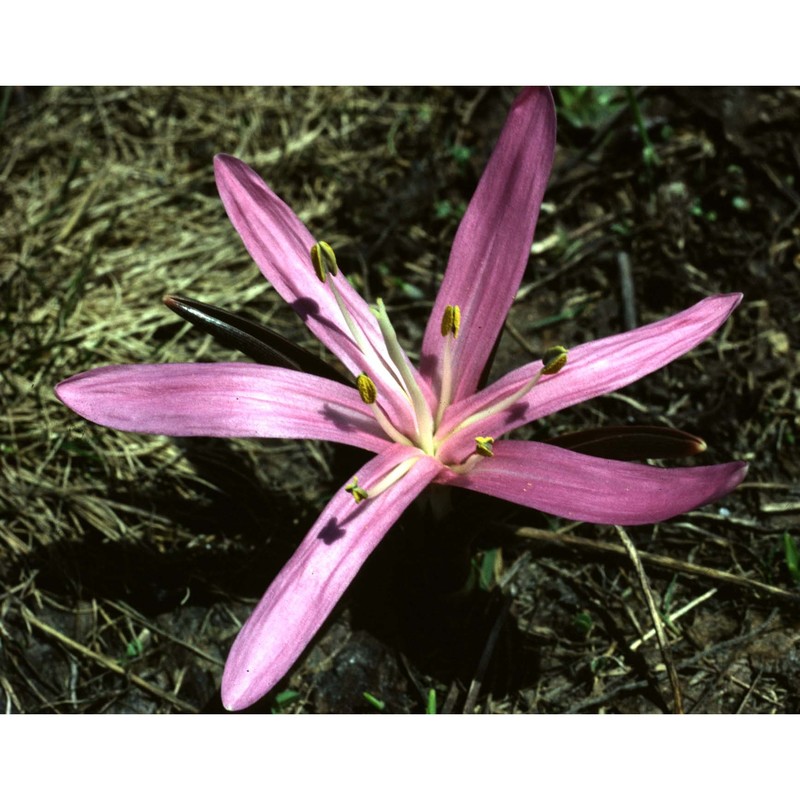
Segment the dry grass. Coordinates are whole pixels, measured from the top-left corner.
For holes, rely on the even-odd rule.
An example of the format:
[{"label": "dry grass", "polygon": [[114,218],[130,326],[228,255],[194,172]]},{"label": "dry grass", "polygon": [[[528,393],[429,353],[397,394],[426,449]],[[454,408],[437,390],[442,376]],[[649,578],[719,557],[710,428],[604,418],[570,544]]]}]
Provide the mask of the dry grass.
[{"label": "dry grass", "polygon": [[[418,343],[453,233],[514,92],[500,89],[100,89],[11,90],[0,132],[0,329],[3,333],[0,445],[0,698],[11,712],[213,711],[225,652],[247,612],[340,480],[344,456],[316,443],[191,441],[123,434],[86,424],[56,402],[51,388],[74,372],[105,364],[238,358],[172,316],[159,299],[172,291],[249,314],[313,349],[318,347],[254,268],[215,195],[211,158],[219,150],[237,154],[259,170],[319,237],[330,241],[367,297],[384,296],[411,351]],[[559,155],[529,270],[497,361],[498,372],[555,342],[577,343],[621,328],[620,253],[632,263],[634,310],[640,322],[652,321],[715,291],[744,291],[746,300],[722,332],[686,358],[626,391],[569,411],[530,432],[537,437],[583,426],[631,422],[671,424],[699,434],[711,444],[703,463],[744,457],[752,462],[747,484],[722,504],[632,532],[662,612],[686,711],[800,711],[800,639],[796,585],[785,564],[782,534],[798,535],[798,319],[800,315],[800,197],[791,179],[800,166],[796,142],[800,95],[793,91],[696,94],[658,90],[640,96],[660,161],[648,175],[629,110],[588,131],[562,124]],[[404,556],[402,539],[417,522],[401,524],[326,632],[284,685],[299,692],[292,708],[314,711],[368,710],[363,691],[381,696],[393,711],[420,711],[432,687],[446,710],[533,711],[664,711],[672,698],[635,571],[616,551],[616,531],[586,524],[567,530],[537,514],[472,497],[453,531]],[[492,589],[459,603],[432,590],[449,535],[496,570]],[[418,597],[405,602],[374,591],[386,576]],[[525,528],[541,531],[534,546]]]}]

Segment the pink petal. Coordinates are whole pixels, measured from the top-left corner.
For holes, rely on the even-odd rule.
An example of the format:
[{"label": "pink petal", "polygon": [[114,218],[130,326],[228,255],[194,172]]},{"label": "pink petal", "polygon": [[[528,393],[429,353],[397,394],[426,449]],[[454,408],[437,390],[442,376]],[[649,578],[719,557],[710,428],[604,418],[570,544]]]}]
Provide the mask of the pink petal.
[{"label": "pink petal", "polygon": [[[422,456],[405,476],[381,494],[356,505],[352,497],[342,489],[337,492],[296,552],[275,579],[238,635],[229,654],[222,679],[222,703],[230,710],[239,710],[255,702],[270,690],[294,663],[324,622],[364,562],[402,512],[443,466],[432,457]],[[421,456],[418,450],[400,445],[393,445],[372,460],[358,472],[359,485],[367,489],[408,457]]]},{"label": "pink petal", "polygon": [[[568,364],[558,373],[543,377],[528,395],[497,416],[459,431],[440,450],[442,461],[456,461],[460,452],[471,450],[474,435],[496,436],[580,402],[615,391],[662,367],[689,351],[716,331],[725,321],[741,300],[742,294],[732,293],[706,298],[688,309],[665,319],[627,332],[607,337],[569,348]],[[539,360],[513,371],[479,393],[449,408],[442,421],[441,430],[442,434],[476,412],[512,395],[536,375],[543,365]]]},{"label": "pink petal", "polygon": [[744,478],[748,468],[744,462],[731,462],[719,465],[668,469],[593,457],[538,442],[501,441],[494,444],[494,457],[483,459],[467,476],[444,472],[437,481],[467,488],[566,518],[605,524],[635,525],[658,522],[716,500],[733,490]]},{"label": "pink petal", "polygon": [[88,420],[120,430],[177,436],[311,438],[346,443],[378,453],[387,446],[387,438],[355,389],[327,379],[288,369],[243,363],[178,364],[104,366],[74,376],[56,386],[56,394],[63,403]]},{"label": "pink petal", "polygon": [[382,404],[390,405],[392,419],[401,422],[405,430],[413,430],[413,419],[407,402],[389,377],[387,352],[376,320],[366,303],[342,275],[327,280],[335,280],[349,312],[365,333],[371,352],[362,353],[354,341],[329,286],[318,279],[311,264],[310,250],[315,240],[298,217],[264,182],[249,166],[234,157],[222,154],[216,156],[214,162],[217,187],[229,217],[252,257],[262,272],[286,302],[291,305],[318,339],[347,366],[353,375],[366,372],[380,388]]},{"label": "pink petal", "polygon": [[444,277],[423,341],[421,369],[426,375],[434,375],[433,385],[439,387],[443,340],[440,327],[446,305],[459,305],[461,309],[461,331],[454,352],[454,400],[464,398],[474,391],[518,288],[528,260],[539,210],[551,169],[555,146],[556,121],[552,96],[548,89],[530,89],[521,93],[511,108],[503,130],[458,230]]}]

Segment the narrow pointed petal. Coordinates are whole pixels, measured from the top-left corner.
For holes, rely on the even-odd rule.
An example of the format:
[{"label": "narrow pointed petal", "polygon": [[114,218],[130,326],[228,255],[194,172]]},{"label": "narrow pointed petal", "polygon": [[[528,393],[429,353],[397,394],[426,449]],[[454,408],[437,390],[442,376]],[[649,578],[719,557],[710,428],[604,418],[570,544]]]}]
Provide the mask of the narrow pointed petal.
[{"label": "narrow pointed petal", "polygon": [[387,446],[387,438],[354,389],[339,383],[293,370],[245,363],[181,364],[104,366],[74,376],[56,386],[56,394],[64,404],[90,421],[124,431],[177,436],[309,438],[345,443],[378,453]]},{"label": "narrow pointed petal", "polygon": [[520,284],[529,256],[538,214],[552,165],[555,147],[556,121],[552,96],[548,89],[528,89],[520,94],[511,108],[503,130],[458,230],[441,287],[424,337],[421,364],[423,373],[434,376],[433,384],[438,389],[444,342],[440,328],[446,305],[459,305],[463,326],[453,356],[453,398],[458,401],[474,391]]},{"label": "narrow pointed petal", "polygon": [[[364,562],[402,512],[443,467],[432,457],[422,456],[403,478],[379,495],[356,504],[351,495],[342,490],[338,491],[293,556],[275,579],[238,635],[227,659],[222,681],[223,704],[230,710],[239,710],[257,701],[279,681],[300,655],[324,622]],[[418,450],[394,444],[358,472],[359,485],[367,489],[407,458],[420,455]]]},{"label": "narrow pointed petal", "polygon": [[364,355],[353,340],[329,286],[319,280],[311,264],[310,249],[316,242],[302,222],[250,167],[234,157],[222,154],[215,157],[214,163],[217,186],[228,216],[260,270],[286,302],[290,304],[314,334],[355,376],[366,371],[384,390],[383,401],[391,403],[394,419],[405,419],[410,427],[411,419],[408,405],[395,388],[395,382],[388,378],[388,357],[378,325],[367,304],[344,278],[334,279],[349,312],[365,333],[371,352]]},{"label": "narrow pointed petal", "polygon": [[593,457],[538,442],[502,441],[494,443],[494,457],[484,459],[469,474],[442,473],[438,482],[464,487],[569,519],[606,524],[634,525],[658,522],[714,501],[733,490],[744,478],[748,466],[743,462],[732,462],[711,466],[672,468],[668,469]]},{"label": "narrow pointed petal", "polygon": [[[219,154],[214,160],[216,182],[224,206],[233,225],[241,237],[248,251],[264,275],[278,292],[297,312],[315,335],[357,375],[361,367],[355,356],[355,348],[330,288],[317,277],[310,261],[310,251],[316,240],[288,205],[269,188],[259,175],[243,162],[229,155]],[[377,324],[366,303],[345,281],[339,281],[337,285],[346,301],[349,311],[376,343],[381,339]]]},{"label": "narrow pointed petal", "polygon": [[[531,392],[509,408],[488,420],[466,427],[453,436],[439,452],[443,460],[457,460],[457,454],[470,450],[474,435],[490,435],[496,438],[506,432],[580,402],[615,391],[660,368],[688,352],[715,332],[726,320],[741,300],[742,294],[732,293],[706,298],[685,311],[628,332],[607,337],[570,348],[567,365],[556,374],[543,376]],[[515,370],[472,397],[450,408],[443,418],[441,428],[442,435],[478,411],[514,394],[540,371],[542,363],[537,361]]]}]

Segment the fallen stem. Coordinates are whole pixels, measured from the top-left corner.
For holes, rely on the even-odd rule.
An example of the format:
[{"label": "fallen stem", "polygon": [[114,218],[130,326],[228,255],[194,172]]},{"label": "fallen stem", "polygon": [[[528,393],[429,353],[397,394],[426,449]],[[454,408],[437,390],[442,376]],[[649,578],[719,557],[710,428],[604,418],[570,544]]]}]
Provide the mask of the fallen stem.
[{"label": "fallen stem", "polygon": [[[699,597],[695,598],[675,612],[670,612],[668,621],[672,623],[702,603],[714,596],[718,590],[717,588],[712,588]],[[629,649],[633,652],[657,633],[654,628],[648,631],[638,639],[630,645]]]},{"label": "fallen stem", "polygon": [[675,713],[680,714],[684,713],[682,698],[678,676],[673,662],[669,645],[666,638],[662,621],[638,552],[634,544],[623,527],[615,526],[617,532],[630,558],[639,579],[640,585],[646,601],[657,637],[662,657],[665,664],[672,689]]},{"label": "fallen stem", "polygon": [[[658,568],[675,571],[741,587],[756,592],[762,592],[795,604],[800,604],[800,593],[787,590],[723,571],[694,564],[665,556],[639,552],[639,556],[644,564]],[[598,541],[565,533],[554,532],[525,527],[513,529],[516,536],[566,548],[571,547],[625,557],[626,551],[621,545]]]},{"label": "fallen stem", "polygon": [[163,700],[171,703],[182,710],[193,713],[199,713],[198,709],[169,692],[161,689],[127,670],[111,659],[99,653],[95,652],[41,621],[32,613],[23,607],[22,612],[25,620],[46,634],[54,638],[69,648],[94,661],[111,671],[128,678],[133,684]]}]

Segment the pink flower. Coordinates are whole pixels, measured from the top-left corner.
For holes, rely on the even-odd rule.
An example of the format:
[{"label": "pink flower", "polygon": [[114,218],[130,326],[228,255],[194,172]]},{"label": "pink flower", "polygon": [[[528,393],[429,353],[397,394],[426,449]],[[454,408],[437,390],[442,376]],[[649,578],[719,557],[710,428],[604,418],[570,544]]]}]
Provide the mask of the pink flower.
[{"label": "pink flower", "polygon": [[747,470],[741,461],[712,466],[667,469],[593,457],[543,443],[499,439],[504,433],[578,402],[616,390],[676,359],[715,332],[741,300],[739,293],[711,297],[670,318],[571,349],[557,348],[478,391],[480,377],[522,279],[554,153],[555,115],[551,94],[545,90],[526,90],[517,98],[456,236],[445,275],[424,337],[419,368],[411,363],[400,348],[382,302],[372,310],[339,273],[332,249],[316,241],[297,217],[247,165],[226,154],[215,158],[216,183],[229,217],[266,278],[358,380],[355,388],[299,371],[246,363],[109,366],[75,376],[58,385],[56,393],[65,404],[90,421],[127,431],[184,436],[315,438],[354,445],[376,454],[330,502],[242,628],[229,654],[222,681],[223,704],[233,710],[247,707],[268,692],[299,657],[374,548],[412,500],[430,483],[464,487],[568,518],[601,523],[652,524],[714,500],[734,489]]}]

